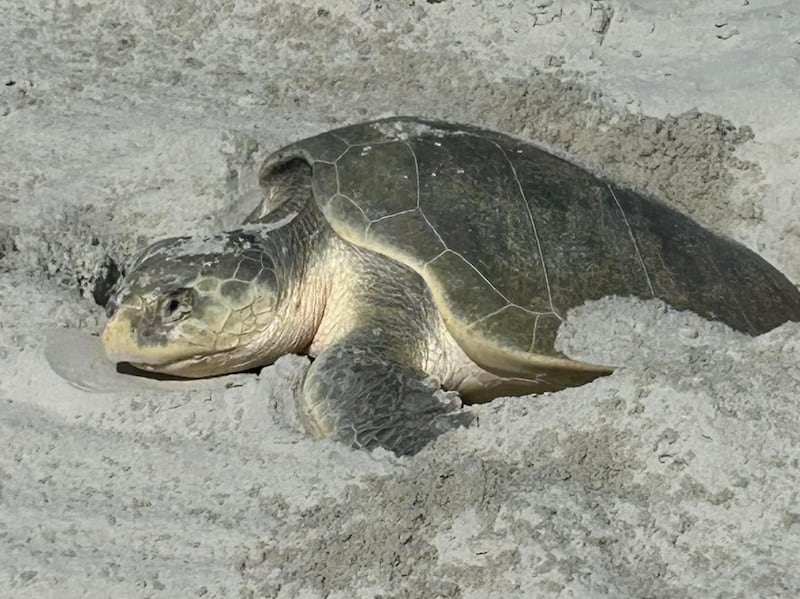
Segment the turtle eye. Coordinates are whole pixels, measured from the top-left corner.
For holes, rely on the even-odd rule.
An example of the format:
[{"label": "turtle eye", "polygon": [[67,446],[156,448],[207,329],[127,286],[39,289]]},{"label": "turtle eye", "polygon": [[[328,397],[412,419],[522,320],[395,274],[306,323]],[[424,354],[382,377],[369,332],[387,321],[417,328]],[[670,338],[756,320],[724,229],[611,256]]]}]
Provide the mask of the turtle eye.
[{"label": "turtle eye", "polygon": [[187,288],[182,288],[172,292],[166,296],[162,303],[162,316],[163,322],[175,322],[183,319],[191,312],[194,295],[192,290]]}]

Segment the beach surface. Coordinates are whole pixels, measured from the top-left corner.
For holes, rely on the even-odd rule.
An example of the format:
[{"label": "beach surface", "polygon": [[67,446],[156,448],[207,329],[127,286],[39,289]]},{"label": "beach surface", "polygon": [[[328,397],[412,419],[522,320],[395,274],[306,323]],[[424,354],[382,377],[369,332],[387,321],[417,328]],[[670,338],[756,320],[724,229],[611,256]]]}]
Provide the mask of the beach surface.
[{"label": "beach surface", "polygon": [[105,360],[98,343],[110,287],[137,251],[158,237],[233,228],[260,199],[255,174],[266,155],[291,141],[337,126],[388,115],[422,115],[483,126],[535,141],[615,181],[662,200],[760,253],[796,283],[800,280],[800,8],[794,0],[624,2],[613,0],[459,1],[328,0],[171,2],[0,0],[0,411],[0,598],[105,597],[451,598],[794,597],[800,593],[800,323],[789,323],[755,339],[656,302],[613,297],[574,309],[560,332],[559,345],[570,357],[620,365],[614,374],[582,387],[539,396],[504,398],[473,408],[479,425],[444,435],[416,456],[401,458],[309,438],[298,424],[292,396],[309,363],[306,357],[288,356],[258,372],[193,382],[155,381],[118,372]]}]

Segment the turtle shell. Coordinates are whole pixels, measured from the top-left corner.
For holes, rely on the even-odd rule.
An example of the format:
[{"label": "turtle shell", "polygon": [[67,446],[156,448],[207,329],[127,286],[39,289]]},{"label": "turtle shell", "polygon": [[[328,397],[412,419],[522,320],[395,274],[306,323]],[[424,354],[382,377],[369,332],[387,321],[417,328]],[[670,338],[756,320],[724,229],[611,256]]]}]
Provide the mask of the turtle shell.
[{"label": "turtle shell", "polygon": [[800,293],[780,272],[744,246],[714,234],[668,206],[608,182],[577,165],[556,156],[535,145],[477,127],[416,118],[398,117],[347,126],[291,144],[269,157],[262,168],[262,183],[285,161],[302,158],[312,165],[314,198],[335,232],[346,240],[399,261],[418,272],[429,286],[449,331],[473,360],[491,371],[519,376],[541,367],[594,370],[602,368],[570,361],[554,349],[556,334],[569,308],[610,295],[660,298],[677,309],[687,309],[750,334],[760,334],[788,320],[800,320]]}]

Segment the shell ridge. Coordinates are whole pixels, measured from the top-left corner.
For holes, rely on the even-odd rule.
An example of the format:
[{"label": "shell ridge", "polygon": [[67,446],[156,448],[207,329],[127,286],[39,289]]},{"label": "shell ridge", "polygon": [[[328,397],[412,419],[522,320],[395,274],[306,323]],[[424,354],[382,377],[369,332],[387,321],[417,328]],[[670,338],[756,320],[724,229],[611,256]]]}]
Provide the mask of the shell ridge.
[{"label": "shell ridge", "polygon": [[[542,314],[519,305],[512,301],[504,294],[475,266],[459,252],[445,246],[445,249],[438,255],[423,265],[423,267],[427,266],[445,254],[449,252],[457,257],[477,274],[507,305],[494,313],[483,316],[477,322],[501,312],[503,310],[508,308],[515,307],[531,315],[538,315]],[[555,315],[558,316],[555,312],[551,312]]]},{"label": "shell ridge", "polygon": [[563,321],[563,319],[558,313],[554,306],[552,296],[547,267],[544,257],[541,242],[532,212],[517,172],[516,168],[503,147],[494,140],[488,140],[495,145],[502,154],[512,171],[514,179],[519,191],[521,198],[529,219],[536,243],[539,256],[542,266],[551,312]]},{"label": "shell ridge", "polygon": [[408,141],[403,141],[404,145],[408,148],[412,156],[414,162],[416,182],[416,207],[420,214],[423,218],[445,250],[449,249],[447,245],[439,233],[430,221],[420,205],[421,196],[420,189],[420,179],[419,162],[416,153],[411,145]]},{"label": "shell ridge", "polygon": [[651,296],[655,298],[656,296],[652,282],[645,262],[641,254],[636,237],[630,225],[625,212],[610,184],[606,182],[606,185],[621,214],[639,262],[643,270]]}]

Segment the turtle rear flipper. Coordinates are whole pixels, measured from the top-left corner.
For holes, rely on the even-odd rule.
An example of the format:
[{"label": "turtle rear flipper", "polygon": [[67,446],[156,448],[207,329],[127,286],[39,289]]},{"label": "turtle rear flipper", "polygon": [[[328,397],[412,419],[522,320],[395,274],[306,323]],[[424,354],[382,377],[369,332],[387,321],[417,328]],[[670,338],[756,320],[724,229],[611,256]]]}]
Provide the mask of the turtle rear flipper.
[{"label": "turtle rear flipper", "polygon": [[364,334],[349,337],[323,351],[314,362],[308,372],[298,398],[298,412],[308,432],[318,438],[330,437],[358,448],[382,447],[399,455],[413,455],[442,433],[469,425],[475,419],[471,413],[461,410],[461,402],[455,394],[443,392],[434,381],[423,372],[402,363],[389,354],[385,349],[370,343]]}]

